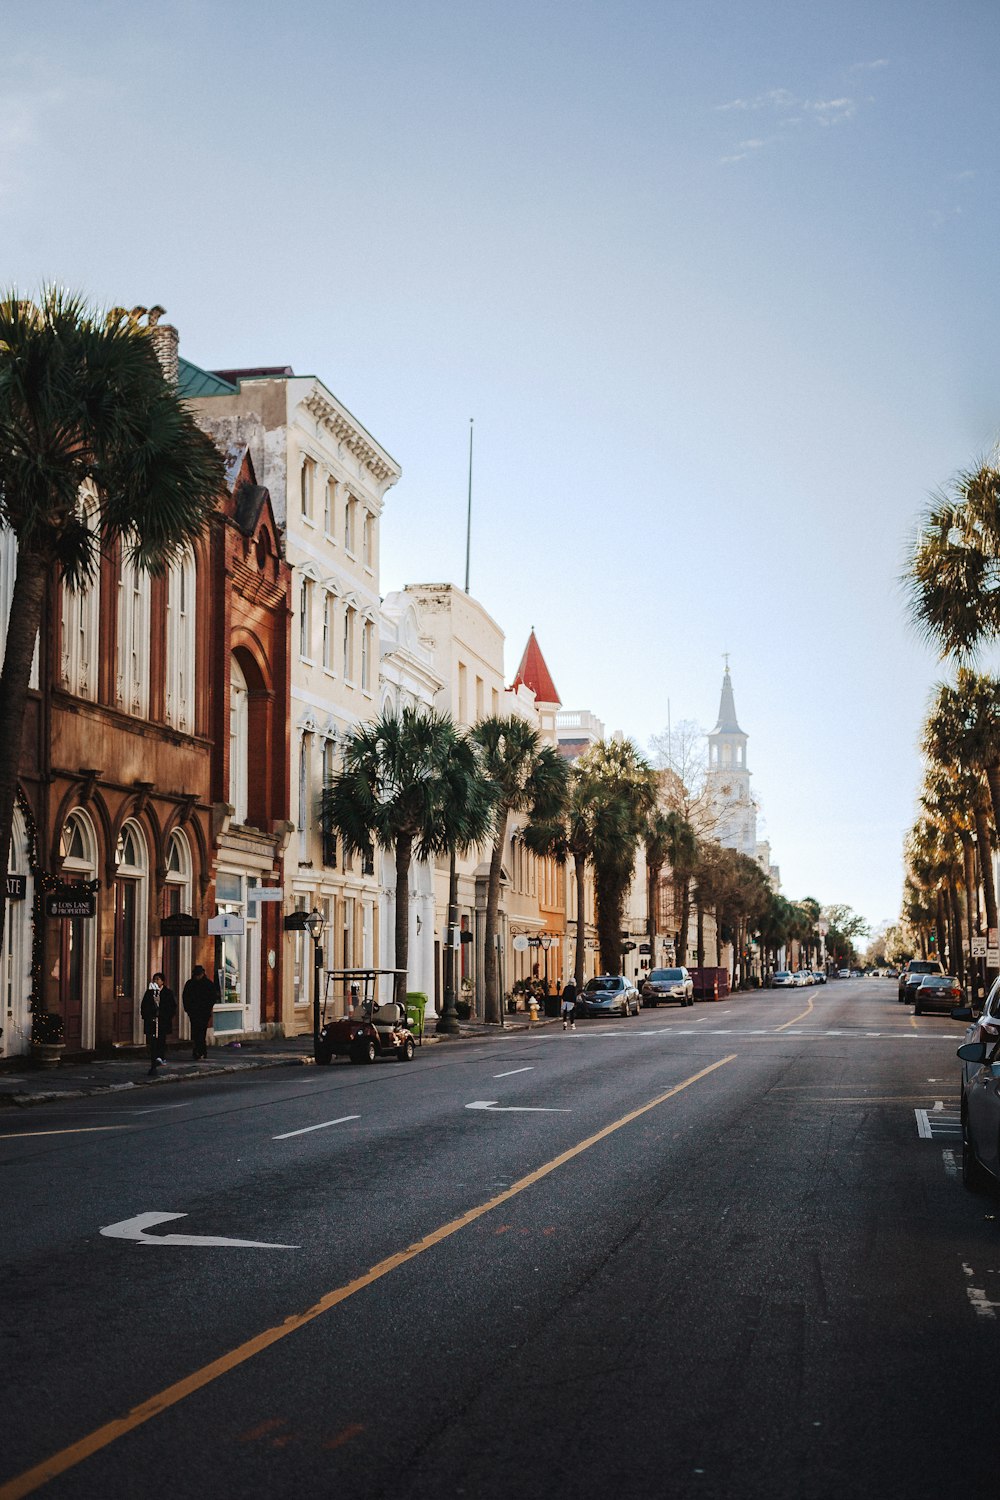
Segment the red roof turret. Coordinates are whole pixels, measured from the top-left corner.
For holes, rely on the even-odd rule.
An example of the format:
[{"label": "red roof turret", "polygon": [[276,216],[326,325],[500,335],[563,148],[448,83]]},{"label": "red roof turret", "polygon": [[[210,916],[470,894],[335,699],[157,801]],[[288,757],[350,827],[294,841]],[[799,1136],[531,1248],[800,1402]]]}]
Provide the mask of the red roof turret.
[{"label": "red roof turret", "polygon": [[522,683],[535,693],[536,702],[561,704],[561,700],[543,656],[533,628],[526,646],[511,688],[515,691]]}]

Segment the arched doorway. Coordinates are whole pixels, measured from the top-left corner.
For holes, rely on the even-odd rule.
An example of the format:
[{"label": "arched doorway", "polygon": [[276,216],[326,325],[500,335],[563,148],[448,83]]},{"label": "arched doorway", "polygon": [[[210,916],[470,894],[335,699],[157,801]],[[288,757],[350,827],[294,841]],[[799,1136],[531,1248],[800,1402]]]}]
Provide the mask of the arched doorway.
[{"label": "arched doorway", "polygon": [[[66,1047],[68,1051],[91,1049],[95,1043],[95,1018],[96,984],[95,919],[81,918],[60,920],[59,1003],[64,1022]],[[79,809],[70,813],[63,827],[60,845],[63,877],[69,884],[91,882],[97,878],[97,841],[93,826],[87,814]]]},{"label": "arched doorway", "polygon": [[3,990],[2,1034],[0,1038],[0,1056],[24,1055],[29,1051],[30,1033],[29,1003],[31,992],[31,958],[33,879],[30,870],[30,854],[23,816],[19,808],[15,808],[12,826],[6,919],[0,962]]},{"label": "arched doorway", "polygon": [[140,1040],[138,1005],[146,979],[148,859],[145,840],[139,825],[129,820],[122,827],[116,850],[115,906],[114,911],[114,995],[113,1040],[129,1045]]},{"label": "arched doorway", "polygon": [[[161,917],[192,912],[192,864],[189,844],[184,833],[177,829],[170,837],[167,848],[166,873],[161,896]],[[188,1035],[187,1018],[180,1004],[183,985],[191,971],[191,939],[182,937],[163,937],[160,964],[168,985],[177,997],[179,1007],[177,1021],[179,1034]]]}]

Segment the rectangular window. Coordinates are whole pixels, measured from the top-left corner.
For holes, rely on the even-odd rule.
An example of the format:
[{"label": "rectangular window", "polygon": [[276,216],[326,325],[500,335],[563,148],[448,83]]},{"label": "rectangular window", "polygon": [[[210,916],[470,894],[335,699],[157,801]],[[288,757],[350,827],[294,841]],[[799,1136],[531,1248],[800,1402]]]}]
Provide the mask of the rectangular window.
[{"label": "rectangular window", "polygon": [[467,715],[468,702],[467,683],[467,670],[464,663],[458,663],[458,690],[456,719],[461,725],[469,722]]},{"label": "rectangular window", "polygon": [[348,495],[345,502],[345,522],[344,539],[347,552],[353,554],[354,550],[355,528],[355,513],[356,503],[352,496]]},{"label": "rectangular window", "polygon": [[[301,930],[294,933],[294,956],[293,989],[294,1002],[295,1006],[308,1004],[310,999],[306,944],[309,939],[307,931]],[[294,911],[303,912],[308,911],[307,897],[300,895],[295,898]]]},{"label": "rectangular window", "polygon": [[301,513],[304,518],[312,520],[313,490],[315,466],[312,460],[308,458],[303,458],[300,476],[300,493]]},{"label": "rectangular window", "polygon": [[327,536],[332,536],[334,527],[335,502],[336,498],[336,481],[332,478],[328,478],[324,490],[324,531]]},{"label": "rectangular window", "polygon": [[371,623],[367,620],[362,623],[361,638],[361,689],[366,692],[370,690],[370,661],[371,639]]},{"label": "rectangular window", "polygon": [[356,611],[351,606],[345,606],[344,615],[343,646],[343,675],[346,681],[354,682],[354,623]]},{"label": "rectangular window", "polygon": [[476,720],[481,720],[484,716],[484,703],[485,685],[483,679],[477,675],[475,681]]},{"label": "rectangular window", "polygon": [[312,591],[313,587],[312,580],[304,578],[300,580],[299,599],[299,645],[300,657],[304,659],[311,659],[311,640]]},{"label": "rectangular window", "polygon": [[334,653],[336,596],[327,591],[324,595],[322,652],[323,665],[327,670],[334,671]]},{"label": "rectangular window", "polygon": [[362,526],[362,557],[363,565],[367,568],[372,567],[372,538],[373,518],[370,512],[365,509]]},{"label": "rectangular window", "polygon": [[[336,745],[333,739],[328,738],[323,741],[322,762],[322,777],[324,790],[332,785],[336,771]],[[337,838],[335,833],[324,826],[323,833],[323,864],[330,868],[337,868]]]},{"label": "rectangular window", "polygon": [[343,967],[349,968],[354,966],[354,931],[355,899],[351,897],[346,897],[343,903]]},{"label": "rectangular window", "polygon": [[491,711],[493,716],[497,716],[499,712],[499,695],[498,690],[494,687],[491,691],[492,704]]}]

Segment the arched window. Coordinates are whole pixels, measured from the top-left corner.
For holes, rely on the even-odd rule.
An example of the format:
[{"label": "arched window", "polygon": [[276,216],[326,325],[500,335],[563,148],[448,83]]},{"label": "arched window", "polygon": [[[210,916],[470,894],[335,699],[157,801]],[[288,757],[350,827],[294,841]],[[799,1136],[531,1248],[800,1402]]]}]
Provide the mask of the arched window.
[{"label": "arched window", "polygon": [[196,644],[196,617],[195,610],[196,568],[193,553],[189,550],[172,564],[168,575],[166,649],[166,722],[182,732],[193,733]]},{"label": "arched window", "polygon": [[[175,830],[170,837],[167,848],[166,871],[161,897],[161,918],[184,913],[191,914],[193,897],[191,852],[187,839],[183,831]],[[191,939],[167,936],[163,938],[160,965],[170,986],[179,1000],[184,980],[190,971],[191,955]],[[183,1013],[179,1013],[178,1020],[183,1023]]]},{"label": "arched window", "polygon": [[[61,684],[68,693],[93,701],[97,698],[97,667],[99,644],[99,621],[100,587],[99,571],[95,568],[94,576],[86,588],[72,591],[64,581],[61,587],[61,657],[60,670]],[[91,490],[83,490],[80,499],[80,513],[96,542],[99,525],[99,511],[97,499]]]},{"label": "arched window", "polygon": [[139,1039],[138,1011],[141,995],[146,981],[147,889],[148,864],[145,840],[138,825],[132,821],[123,825],[116,848],[114,951],[115,1041],[132,1042]]},{"label": "arched window", "polygon": [[[62,919],[59,923],[59,988],[60,1010],[64,1018],[65,1042],[69,1049],[94,1046],[95,1037],[96,995],[96,919]],[[97,876],[97,841],[93,826],[87,814],[79,809],[70,813],[63,827],[60,842],[61,875],[69,883],[93,881]]]},{"label": "arched window", "polygon": [[246,821],[248,809],[248,750],[249,693],[245,677],[237,659],[234,655],[231,660],[229,800],[234,809],[234,818],[239,824]]},{"label": "arched window", "polygon": [[298,808],[299,858],[300,862],[307,862],[309,858],[309,837],[311,820],[309,807],[310,795],[310,766],[311,734],[304,730],[300,737],[298,779]]},{"label": "arched window", "polygon": [[246,823],[248,814],[249,699],[248,685],[236,656],[231,656],[229,800],[234,809],[234,818],[237,823]]},{"label": "arched window", "polygon": [[116,697],[118,707],[128,714],[145,717],[148,711],[150,643],[150,576],[132,560],[123,559],[119,583],[118,629],[116,675]]}]

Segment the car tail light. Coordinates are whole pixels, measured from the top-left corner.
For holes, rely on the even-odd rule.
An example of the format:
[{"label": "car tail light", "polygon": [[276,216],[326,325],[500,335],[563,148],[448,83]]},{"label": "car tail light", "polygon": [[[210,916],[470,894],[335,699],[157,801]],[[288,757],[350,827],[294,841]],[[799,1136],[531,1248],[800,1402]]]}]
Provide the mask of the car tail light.
[{"label": "car tail light", "polygon": [[960,987],[953,987],[949,992],[952,997],[955,998],[961,997],[962,992]]}]

